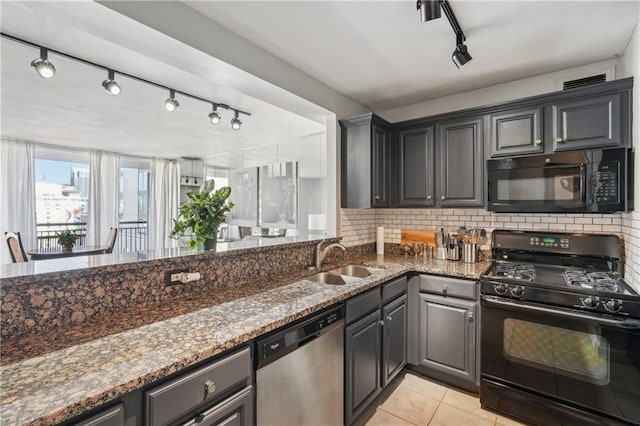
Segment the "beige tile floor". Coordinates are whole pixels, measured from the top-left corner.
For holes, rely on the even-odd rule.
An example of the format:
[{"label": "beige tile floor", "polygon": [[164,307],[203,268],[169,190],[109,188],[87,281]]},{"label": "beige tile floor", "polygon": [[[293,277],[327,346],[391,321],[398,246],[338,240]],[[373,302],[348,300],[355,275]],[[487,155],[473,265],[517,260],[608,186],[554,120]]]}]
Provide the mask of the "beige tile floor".
[{"label": "beige tile floor", "polygon": [[428,380],[422,377],[406,371],[396,389],[383,401],[379,404],[374,414],[365,425],[370,426],[421,426],[425,425],[436,426],[491,426],[517,426],[522,424],[482,409],[478,397]]}]

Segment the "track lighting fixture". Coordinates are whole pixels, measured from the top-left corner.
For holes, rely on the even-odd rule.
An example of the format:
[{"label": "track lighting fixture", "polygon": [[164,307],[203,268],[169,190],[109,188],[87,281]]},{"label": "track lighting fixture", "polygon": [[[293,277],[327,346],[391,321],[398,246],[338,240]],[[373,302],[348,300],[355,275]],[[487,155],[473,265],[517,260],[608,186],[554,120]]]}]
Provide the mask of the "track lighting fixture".
[{"label": "track lighting fixture", "polygon": [[174,112],[180,105],[176,98],[176,92],[182,96],[212,105],[212,110],[208,116],[212,124],[218,124],[221,120],[221,115],[218,109],[233,110],[235,115],[231,120],[231,126],[234,130],[238,130],[242,127],[242,122],[239,117],[240,113],[251,117],[251,113],[233,108],[226,104],[212,101],[195,95],[173,89],[161,84],[117,70],[110,68],[100,64],[59,51],[50,49],[20,38],[1,32],[0,36],[9,40],[36,48],[40,49],[40,57],[32,61],[31,65],[42,78],[49,79],[55,76],[56,71],[55,67],[48,60],[48,54],[50,51],[65,58],[107,71],[108,75],[107,79],[102,82],[102,87],[108,92],[113,95],[119,95],[121,92],[121,88],[115,80],[116,73],[127,78],[165,90],[169,90],[169,98],[166,99],[164,104],[166,109],[170,112]]},{"label": "track lighting fixture", "polygon": [[441,8],[439,0],[417,0],[417,9],[420,13],[421,22],[426,22],[431,20],[441,18]]},{"label": "track lighting fixture", "polygon": [[115,72],[112,70],[108,70],[108,79],[103,81],[102,85],[105,90],[112,95],[116,96],[120,94],[121,90],[121,89],[119,85],[115,80]]},{"label": "track lighting fixture", "polygon": [[468,52],[467,46],[462,43],[458,43],[452,54],[452,59],[454,63],[457,67],[459,69],[472,59],[471,55]]},{"label": "track lighting fixture", "polygon": [[466,38],[454,13],[448,0],[417,0],[417,10],[419,11],[421,20],[423,22],[439,18],[443,10],[456,36],[456,47],[452,54],[452,59],[457,68],[459,69],[472,59],[464,42]]},{"label": "track lighting fixture", "polygon": [[31,65],[35,70],[42,78],[49,79],[54,78],[56,70],[53,64],[48,61],[48,50],[42,46],[40,49],[40,58],[34,59],[31,63]]},{"label": "track lighting fixture", "polygon": [[169,112],[173,112],[179,107],[179,103],[175,98],[175,90],[171,89],[170,90],[170,96],[165,101],[165,107]]},{"label": "track lighting fixture", "polygon": [[209,118],[211,123],[215,125],[219,124],[221,120],[221,116],[220,114],[217,110],[218,106],[217,104],[213,104],[213,108],[212,112],[208,115]]},{"label": "track lighting fixture", "polygon": [[232,129],[237,130],[238,130],[241,128],[242,122],[239,118],[239,113],[237,110],[233,110],[235,111],[234,116],[231,120],[231,125]]}]

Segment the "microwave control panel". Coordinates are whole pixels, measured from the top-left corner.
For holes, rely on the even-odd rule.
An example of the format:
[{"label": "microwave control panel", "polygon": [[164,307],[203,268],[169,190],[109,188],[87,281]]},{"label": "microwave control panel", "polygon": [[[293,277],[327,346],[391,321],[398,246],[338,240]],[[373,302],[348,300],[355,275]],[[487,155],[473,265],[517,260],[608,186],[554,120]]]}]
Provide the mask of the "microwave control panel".
[{"label": "microwave control panel", "polygon": [[618,169],[619,163],[615,162],[609,163],[601,163],[597,165],[597,169],[594,173],[593,189],[595,201],[599,203],[619,203],[619,192],[618,183],[619,171]]}]

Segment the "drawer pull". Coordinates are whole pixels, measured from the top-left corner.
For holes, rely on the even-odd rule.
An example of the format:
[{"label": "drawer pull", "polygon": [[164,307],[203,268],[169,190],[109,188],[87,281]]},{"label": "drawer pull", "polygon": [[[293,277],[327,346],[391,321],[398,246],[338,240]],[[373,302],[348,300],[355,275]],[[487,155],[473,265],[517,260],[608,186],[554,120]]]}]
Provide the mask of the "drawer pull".
[{"label": "drawer pull", "polygon": [[216,388],[216,385],[214,380],[210,380],[206,382],[204,386],[205,394],[205,398],[206,398],[215,392]]},{"label": "drawer pull", "polygon": [[446,298],[448,291],[448,286],[445,284],[443,287],[442,292],[443,296],[445,296]]},{"label": "drawer pull", "polygon": [[197,424],[202,422],[205,418],[204,414],[200,414],[196,416],[193,421]]}]

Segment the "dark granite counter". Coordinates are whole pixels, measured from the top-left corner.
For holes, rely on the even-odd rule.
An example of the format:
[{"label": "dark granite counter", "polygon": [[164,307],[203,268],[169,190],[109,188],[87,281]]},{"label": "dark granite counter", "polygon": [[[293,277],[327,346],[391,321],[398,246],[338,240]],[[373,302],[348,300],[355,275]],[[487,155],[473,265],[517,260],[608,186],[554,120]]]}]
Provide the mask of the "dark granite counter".
[{"label": "dark granite counter", "polygon": [[0,372],[3,386],[0,407],[3,424],[11,425],[34,424],[49,424],[64,421],[141,387],[314,312],[341,301],[409,271],[415,271],[477,280],[488,266],[488,262],[472,264],[395,256],[384,257],[368,255],[350,261],[383,269],[364,279],[341,286],[331,286],[289,276],[276,280],[254,281],[230,288],[219,289],[216,293],[194,295],[174,300],[171,306],[133,310],[119,314],[118,318],[102,318],[98,321],[43,334],[4,340],[2,350],[4,359]]}]

